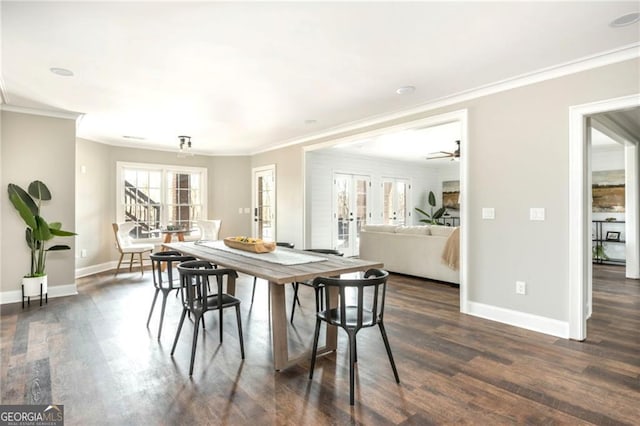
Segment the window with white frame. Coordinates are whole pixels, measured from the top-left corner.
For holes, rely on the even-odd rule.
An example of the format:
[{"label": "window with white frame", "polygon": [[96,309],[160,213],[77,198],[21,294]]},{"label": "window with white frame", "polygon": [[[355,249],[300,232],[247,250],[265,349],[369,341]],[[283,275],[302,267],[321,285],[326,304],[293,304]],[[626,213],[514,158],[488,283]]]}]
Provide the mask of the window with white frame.
[{"label": "window with white frame", "polygon": [[119,222],[135,222],[139,225],[132,232],[132,238],[153,238],[158,236],[158,229],[172,227],[183,229],[191,229],[193,220],[205,219],[207,192],[206,194],[207,170],[202,168],[134,163],[117,162],[118,185],[117,196],[117,214]]}]

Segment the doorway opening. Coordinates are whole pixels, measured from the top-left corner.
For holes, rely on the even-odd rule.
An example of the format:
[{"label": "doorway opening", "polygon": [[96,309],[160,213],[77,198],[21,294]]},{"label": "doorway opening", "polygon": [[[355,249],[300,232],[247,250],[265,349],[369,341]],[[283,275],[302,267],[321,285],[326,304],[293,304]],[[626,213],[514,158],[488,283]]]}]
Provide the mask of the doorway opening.
[{"label": "doorway opening", "polygon": [[[587,320],[592,314],[593,273],[592,262],[605,260],[607,246],[624,244],[624,258],[627,278],[640,278],[640,226],[639,211],[640,129],[637,118],[640,113],[640,97],[635,95],[578,106],[570,108],[570,163],[569,208],[576,220],[569,221],[569,268],[570,298],[569,339],[584,340],[587,336]],[[605,214],[603,220],[598,212],[592,213],[593,206],[602,203],[593,192],[596,204],[592,203],[592,186],[602,177],[591,174],[605,160],[599,159],[598,148],[594,149],[592,141],[599,132],[624,145],[624,199],[609,205],[622,204],[624,215]],[[617,225],[620,229],[604,229]],[[619,157],[616,164],[621,165]]]},{"label": "doorway opening", "polygon": [[[439,207],[445,204],[445,182],[456,182],[455,207],[450,205],[446,225],[460,226],[460,310],[467,313],[467,290],[466,286],[468,251],[467,195],[466,191],[468,143],[467,138],[467,110],[461,110],[368,131],[358,132],[304,148],[305,154],[305,231],[304,246],[308,248],[328,248],[339,249],[347,256],[358,256],[358,232],[363,224],[421,226],[423,217],[415,213],[415,207],[428,208],[429,193],[434,192]],[[433,138],[444,145],[430,144],[425,134],[436,129],[446,133],[444,137]],[[464,155],[437,156],[427,159],[429,155],[458,151]],[[407,149],[413,142],[415,150]]]}]

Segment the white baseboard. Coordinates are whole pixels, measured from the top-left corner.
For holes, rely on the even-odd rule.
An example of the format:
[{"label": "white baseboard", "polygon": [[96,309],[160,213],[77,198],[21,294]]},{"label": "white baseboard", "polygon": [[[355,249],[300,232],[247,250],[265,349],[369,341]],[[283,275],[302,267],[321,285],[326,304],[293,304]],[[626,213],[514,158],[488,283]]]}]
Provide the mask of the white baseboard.
[{"label": "white baseboard", "polygon": [[468,314],[487,319],[538,332],[562,338],[569,339],[569,323],[565,321],[561,321],[549,318],[498,307],[470,301],[468,303]]},{"label": "white baseboard", "polygon": [[[64,296],[77,295],[77,289],[75,284],[66,284],[68,285],[48,286],[48,298],[62,297]],[[15,290],[0,292],[0,304],[5,304],[12,303],[21,302],[22,290],[20,289]],[[31,297],[31,302],[39,300],[38,296],[34,297]]]},{"label": "white baseboard", "polygon": [[96,265],[92,265],[87,267],[79,268],[75,270],[75,278],[79,278],[99,273],[115,269],[118,263],[116,260]]}]

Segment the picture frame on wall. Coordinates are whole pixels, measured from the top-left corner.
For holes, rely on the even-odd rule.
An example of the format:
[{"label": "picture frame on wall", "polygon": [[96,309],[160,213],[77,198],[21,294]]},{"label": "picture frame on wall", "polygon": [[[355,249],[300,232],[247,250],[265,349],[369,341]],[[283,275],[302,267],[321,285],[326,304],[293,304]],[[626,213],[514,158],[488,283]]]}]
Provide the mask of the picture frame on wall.
[{"label": "picture frame on wall", "polygon": [[614,231],[607,231],[606,236],[606,240],[609,241],[619,241],[620,239],[620,232]]},{"label": "picture frame on wall", "polygon": [[442,181],[442,196],[443,198],[442,203],[444,208],[455,210],[460,210],[460,183],[459,179],[454,181]]}]

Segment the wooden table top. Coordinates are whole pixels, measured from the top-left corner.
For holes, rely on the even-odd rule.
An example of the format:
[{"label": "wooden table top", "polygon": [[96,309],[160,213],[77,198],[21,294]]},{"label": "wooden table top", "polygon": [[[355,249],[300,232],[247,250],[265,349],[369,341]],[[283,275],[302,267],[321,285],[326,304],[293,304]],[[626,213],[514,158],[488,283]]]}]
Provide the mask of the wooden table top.
[{"label": "wooden table top", "polygon": [[383,264],[379,262],[308,252],[280,247],[276,250],[291,250],[310,255],[326,258],[326,261],[308,263],[296,265],[283,265],[256,259],[223,250],[197,245],[193,242],[165,243],[163,246],[201,259],[210,261],[218,265],[279,284],[304,281],[319,276],[336,276],[342,274],[366,270],[372,268],[382,268]]}]

